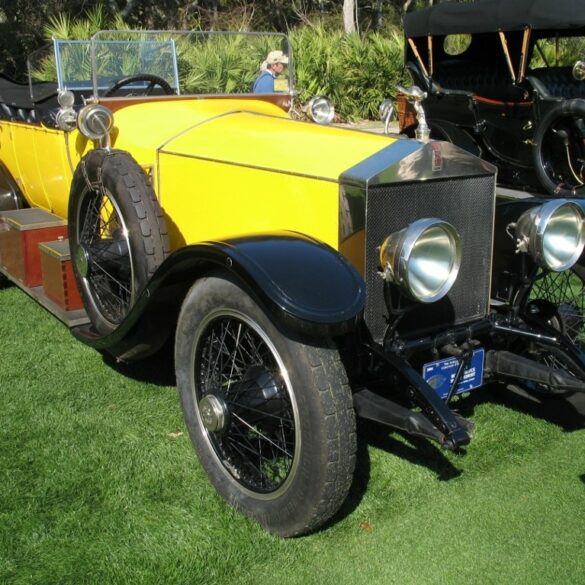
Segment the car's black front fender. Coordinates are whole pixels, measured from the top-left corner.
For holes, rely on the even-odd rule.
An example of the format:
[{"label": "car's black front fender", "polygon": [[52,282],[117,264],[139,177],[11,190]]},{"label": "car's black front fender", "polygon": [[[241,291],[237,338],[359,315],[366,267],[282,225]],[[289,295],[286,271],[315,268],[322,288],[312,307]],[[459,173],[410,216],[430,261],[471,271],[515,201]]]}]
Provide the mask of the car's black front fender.
[{"label": "car's black front fender", "polygon": [[318,336],[329,336],[345,333],[355,326],[363,310],[365,299],[365,283],[353,266],[335,250],[323,243],[297,233],[282,233],[250,236],[197,244],[178,249],[160,266],[126,318],[114,332],[106,336],[99,336],[88,325],[74,329],[74,334],[84,342],[98,349],[105,350],[125,360],[137,359],[153,353],[163,344],[173,330],[182,301],[194,281],[213,271],[224,270],[231,272],[247,286],[273,320],[301,333]]}]

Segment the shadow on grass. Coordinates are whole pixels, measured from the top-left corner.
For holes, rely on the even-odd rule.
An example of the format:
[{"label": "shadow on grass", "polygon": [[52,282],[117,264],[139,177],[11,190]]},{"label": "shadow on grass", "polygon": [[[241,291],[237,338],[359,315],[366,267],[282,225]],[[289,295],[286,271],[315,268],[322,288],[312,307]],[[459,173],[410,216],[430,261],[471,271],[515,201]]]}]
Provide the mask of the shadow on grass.
[{"label": "shadow on grass", "polygon": [[169,340],[157,353],[145,359],[129,363],[119,362],[112,356],[106,353],[102,354],[103,361],[106,365],[122,375],[137,381],[152,384],[159,386],[176,386],[174,367],[173,345]]},{"label": "shadow on grass", "polygon": [[566,432],[570,432],[585,428],[585,394],[576,393],[568,397],[537,397],[516,386],[495,385],[490,386],[489,401],[505,406],[541,419],[558,426]]},{"label": "shadow on grass", "polygon": [[14,286],[15,285],[2,274],[0,272],[0,290],[6,289]]},{"label": "shadow on grass", "polygon": [[371,446],[408,461],[413,464],[424,467],[434,472],[440,481],[446,481],[458,477],[461,473],[445,455],[440,446],[427,439],[410,435],[405,432],[391,430],[383,425],[369,422],[362,424],[361,435],[361,440],[364,444],[364,449],[367,455],[367,445]]},{"label": "shadow on grass", "polygon": [[381,424],[370,421],[365,421],[358,419],[358,436],[355,472],[348,496],[340,510],[319,530],[325,530],[351,514],[360,504],[366,492],[370,478],[370,471],[371,465],[368,447],[374,447],[414,464],[427,468],[435,473],[439,481],[447,481],[460,476],[462,472],[449,461],[438,446],[426,439],[412,436],[389,428]]},{"label": "shadow on grass", "polygon": [[[327,525],[332,525],[349,515],[358,507],[366,491],[370,478],[370,461],[368,447],[374,447],[428,469],[434,472],[440,481],[448,481],[460,476],[462,472],[445,456],[440,447],[429,440],[394,431],[380,424],[358,420],[358,442],[355,474],[349,495],[343,506]],[[453,408],[462,416],[468,419],[472,417],[477,407],[485,403],[495,403],[544,420],[560,427],[567,432],[585,428],[585,394],[578,394],[565,398],[541,398],[533,396],[519,388],[493,384],[453,404]],[[580,478],[585,484],[585,473]]]},{"label": "shadow on grass", "polygon": [[566,432],[578,430],[585,428],[585,394],[575,394],[568,397],[539,397],[529,393],[518,386],[492,383],[455,403],[453,407],[460,415],[466,418],[471,418],[477,406],[486,403],[497,404],[534,417],[556,425]]}]

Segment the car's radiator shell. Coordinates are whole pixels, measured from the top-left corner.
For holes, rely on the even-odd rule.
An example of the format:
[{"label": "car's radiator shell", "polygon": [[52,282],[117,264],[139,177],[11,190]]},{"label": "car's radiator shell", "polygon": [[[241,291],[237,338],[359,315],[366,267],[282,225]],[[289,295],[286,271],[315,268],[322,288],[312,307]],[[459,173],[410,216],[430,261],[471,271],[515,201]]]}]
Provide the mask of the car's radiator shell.
[{"label": "car's radiator shell", "polygon": [[447,296],[435,303],[420,303],[402,317],[397,331],[409,337],[420,335],[434,329],[479,319],[488,314],[494,213],[493,177],[483,176],[373,186],[368,191],[366,204],[365,278],[367,287],[365,320],[375,340],[381,340],[386,328],[388,312],[384,301],[382,280],[378,273],[379,263],[378,247],[388,235],[405,227],[417,219],[435,217],[451,223],[461,236],[462,250],[462,260],[458,277]]}]

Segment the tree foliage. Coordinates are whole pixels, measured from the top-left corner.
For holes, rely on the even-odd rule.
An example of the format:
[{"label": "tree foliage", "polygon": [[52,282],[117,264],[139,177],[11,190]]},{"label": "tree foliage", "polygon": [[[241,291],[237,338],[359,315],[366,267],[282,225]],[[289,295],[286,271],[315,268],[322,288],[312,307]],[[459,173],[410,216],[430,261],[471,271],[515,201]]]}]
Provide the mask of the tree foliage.
[{"label": "tree foliage", "polygon": [[[26,61],[26,55],[44,43],[43,28],[52,17],[76,20],[95,10],[99,5],[109,18],[115,18],[124,23],[130,28],[140,27],[149,29],[258,30],[286,32],[304,24],[319,23],[329,30],[343,30],[343,6],[348,0],[114,0],[11,0],[0,0],[0,70],[16,78],[23,78]],[[360,32],[365,33],[382,30],[399,22],[404,0],[353,0],[349,3],[357,7],[357,24]]]},{"label": "tree foliage", "polygon": [[[387,24],[381,33],[361,24],[361,34],[344,32],[342,12],[343,0],[338,3],[327,0],[293,0],[287,3],[271,0],[256,4],[229,0],[196,0],[188,4],[181,0],[111,0],[82,11],[83,0],[46,0],[42,5],[33,0],[0,0],[0,26],[14,34],[0,36],[0,49],[7,73],[24,78],[25,55],[51,38],[88,39],[98,30],[134,28],[157,29],[264,29],[288,31],[292,45],[296,75],[296,84],[302,102],[315,95],[328,95],[343,119],[376,118],[379,102],[393,93],[395,84],[403,77],[403,41],[401,31]],[[235,41],[228,38],[225,45],[215,50],[197,53],[195,59],[188,51],[199,51],[196,46],[180,52],[179,58],[197,64],[189,68],[189,76],[183,80],[192,91],[213,91],[205,86],[210,80],[227,90],[245,91],[251,85],[258,63],[270,47],[260,47],[250,58],[247,77],[238,70],[234,72],[235,55],[241,60],[242,48],[234,45]],[[43,79],[42,63],[37,74]],[[382,17],[373,14],[371,22]]]}]

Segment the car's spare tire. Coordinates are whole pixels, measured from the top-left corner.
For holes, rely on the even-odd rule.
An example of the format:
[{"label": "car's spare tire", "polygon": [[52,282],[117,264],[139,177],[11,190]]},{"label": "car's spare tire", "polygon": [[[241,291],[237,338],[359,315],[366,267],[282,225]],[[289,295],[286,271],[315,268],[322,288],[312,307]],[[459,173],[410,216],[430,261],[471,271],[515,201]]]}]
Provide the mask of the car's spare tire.
[{"label": "car's spare tire", "polygon": [[540,122],[534,137],[533,160],[537,176],[541,184],[549,194],[558,197],[566,197],[585,196],[585,99],[574,99],[562,101],[552,107],[545,115]]},{"label": "car's spare tire", "polygon": [[75,172],[71,189],[68,214],[70,246],[76,280],[88,315],[93,326],[100,335],[107,335],[116,329],[125,318],[149,280],[169,253],[169,243],[165,220],[155,194],[143,170],[128,153],[120,151],[93,150],[81,160]]}]

